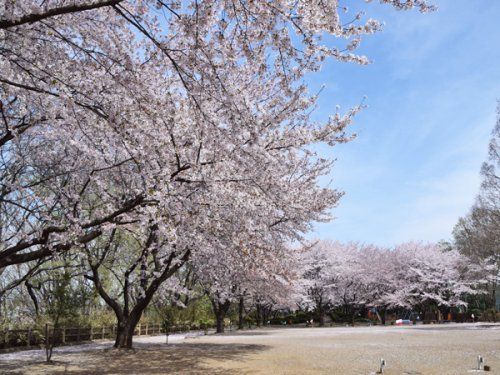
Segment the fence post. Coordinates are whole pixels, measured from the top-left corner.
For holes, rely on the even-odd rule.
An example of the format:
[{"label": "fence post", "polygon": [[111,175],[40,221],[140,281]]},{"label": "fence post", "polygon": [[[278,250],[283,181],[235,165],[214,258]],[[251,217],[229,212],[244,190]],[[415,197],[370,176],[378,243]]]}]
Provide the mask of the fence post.
[{"label": "fence post", "polygon": [[66,342],[66,328],[64,325],[62,328],[62,344],[65,344]]},{"label": "fence post", "polygon": [[90,329],[90,341],[93,341],[93,328],[91,324]]},{"label": "fence post", "polygon": [[30,347],[31,345],[30,346],[31,342],[31,328],[28,329],[27,338],[27,347]]},{"label": "fence post", "polygon": [[105,337],[105,327],[103,324],[102,329],[102,339],[106,338]]},{"label": "fence post", "polygon": [[148,335],[148,327],[149,323],[146,323],[146,330],[145,335]]}]

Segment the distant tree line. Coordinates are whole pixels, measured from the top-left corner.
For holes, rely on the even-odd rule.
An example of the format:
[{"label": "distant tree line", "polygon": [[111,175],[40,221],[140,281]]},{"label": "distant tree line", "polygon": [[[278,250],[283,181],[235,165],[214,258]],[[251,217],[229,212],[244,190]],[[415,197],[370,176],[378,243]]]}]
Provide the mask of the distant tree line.
[{"label": "distant tree line", "polygon": [[497,109],[497,120],[491,134],[488,151],[488,159],[483,164],[481,170],[482,181],[479,193],[473,205],[468,213],[458,220],[453,232],[454,238],[453,246],[460,252],[475,260],[481,260],[489,262],[494,267],[494,276],[489,285],[489,294],[482,304],[480,300],[475,302],[487,308],[500,310],[500,294],[499,290],[500,278],[500,105]]}]

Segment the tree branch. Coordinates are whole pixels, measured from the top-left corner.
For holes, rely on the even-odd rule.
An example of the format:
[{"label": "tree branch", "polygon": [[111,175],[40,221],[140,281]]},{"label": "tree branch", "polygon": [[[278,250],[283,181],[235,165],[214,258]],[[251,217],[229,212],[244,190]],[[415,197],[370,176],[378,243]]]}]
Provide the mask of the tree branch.
[{"label": "tree branch", "polygon": [[16,20],[0,19],[0,29],[5,29],[16,26],[22,25],[28,23],[33,23],[38,22],[44,19],[60,15],[80,12],[109,6],[113,6],[118,4],[124,0],[106,0],[104,1],[92,2],[84,4],[78,5],[74,4],[50,9],[43,13],[33,13],[25,15],[20,18]]}]

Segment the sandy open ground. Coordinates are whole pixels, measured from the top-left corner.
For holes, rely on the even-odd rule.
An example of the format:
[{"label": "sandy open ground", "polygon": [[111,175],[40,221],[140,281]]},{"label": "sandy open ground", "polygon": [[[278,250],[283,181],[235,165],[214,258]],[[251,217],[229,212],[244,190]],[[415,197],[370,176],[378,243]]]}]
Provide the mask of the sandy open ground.
[{"label": "sandy open ground", "polygon": [[400,327],[307,328],[273,328],[187,338],[181,336],[171,337],[169,346],[164,344],[164,337],[141,337],[136,340],[136,350],[130,351],[109,349],[110,343],[93,344],[84,346],[60,348],[54,355],[55,363],[50,365],[43,364],[43,353],[39,351],[30,351],[0,355],[0,373],[13,374],[273,374],[370,374],[376,372],[381,357],[388,362],[384,374],[433,374],[446,375],[471,374],[478,354],[483,356],[487,365],[492,367],[490,374],[500,374],[500,325],[462,324],[443,325]]}]

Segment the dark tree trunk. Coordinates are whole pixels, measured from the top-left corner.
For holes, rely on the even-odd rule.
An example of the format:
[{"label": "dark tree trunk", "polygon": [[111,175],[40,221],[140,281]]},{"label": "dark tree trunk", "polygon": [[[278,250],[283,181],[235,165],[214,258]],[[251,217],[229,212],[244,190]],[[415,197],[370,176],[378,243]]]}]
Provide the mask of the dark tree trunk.
[{"label": "dark tree trunk", "polygon": [[381,323],[382,325],[386,325],[387,311],[387,310],[385,307],[382,311],[381,319]]},{"label": "dark tree trunk", "polygon": [[263,326],[267,326],[267,322],[269,321],[270,309],[269,307],[263,307],[262,318],[262,324]]},{"label": "dark tree trunk", "polygon": [[118,319],[118,323],[114,347],[117,348],[124,348],[128,349],[132,348],[133,342],[133,334],[142,314],[142,310],[140,311],[134,311],[128,316],[123,316]]},{"label": "dark tree trunk", "polygon": [[117,348],[132,348],[133,338],[133,332],[135,328],[131,326],[131,325],[124,322],[120,322],[117,327],[117,329],[114,347]]},{"label": "dark tree trunk", "polygon": [[319,314],[319,325],[320,327],[324,327],[325,325],[325,315],[324,311],[320,311]]},{"label": "dark tree trunk", "polygon": [[224,323],[224,318],[225,316],[219,312],[220,313],[216,314],[216,333],[224,333],[224,328],[225,330]]},{"label": "dark tree trunk", "polygon": [[324,326],[325,318],[325,311],[322,299],[322,296],[319,296],[319,298],[317,301],[317,309],[316,309],[319,325],[319,326],[323,327]]},{"label": "dark tree trunk", "polygon": [[257,304],[256,307],[256,319],[257,327],[261,327],[262,319],[262,308],[260,304]]},{"label": "dark tree trunk", "polygon": [[244,299],[242,295],[239,300],[238,320],[238,329],[241,330],[243,329],[244,321],[243,317],[244,313]]},{"label": "dark tree trunk", "polygon": [[224,320],[231,304],[230,301],[226,301],[223,303],[217,302],[211,299],[212,306],[214,314],[216,318],[216,333],[224,333]]}]

